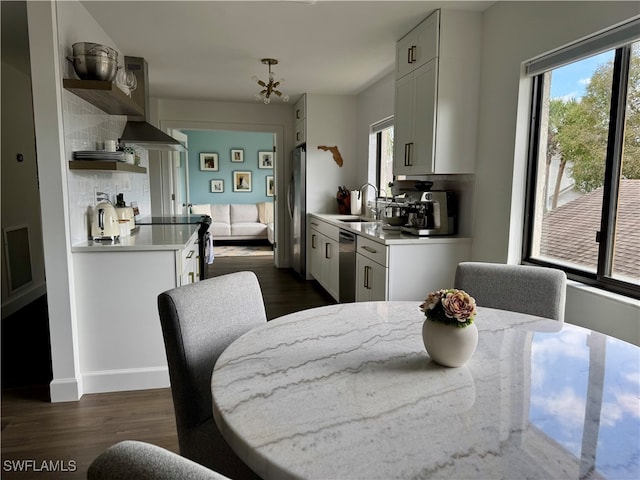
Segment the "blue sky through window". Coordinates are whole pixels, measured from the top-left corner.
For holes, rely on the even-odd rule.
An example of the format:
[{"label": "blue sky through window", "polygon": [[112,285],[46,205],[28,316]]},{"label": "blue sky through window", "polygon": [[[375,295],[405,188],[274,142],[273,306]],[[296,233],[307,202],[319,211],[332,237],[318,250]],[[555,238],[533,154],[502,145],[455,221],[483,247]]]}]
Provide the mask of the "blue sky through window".
[{"label": "blue sky through window", "polygon": [[562,99],[567,100],[574,99],[578,100],[585,94],[587,86],[592,75],[597,67],[610,61],[613,61],[615,52],[611,50],[570,64],[553,70],[552,73],[550,95],[552,99]]}]

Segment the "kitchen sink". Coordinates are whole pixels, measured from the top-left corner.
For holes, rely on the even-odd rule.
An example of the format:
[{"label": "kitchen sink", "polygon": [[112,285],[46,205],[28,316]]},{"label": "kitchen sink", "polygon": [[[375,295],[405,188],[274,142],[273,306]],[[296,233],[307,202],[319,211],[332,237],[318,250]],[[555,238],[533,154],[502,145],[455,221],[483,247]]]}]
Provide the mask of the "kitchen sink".
[{"label": "kitchen sink", "polygon": [[374,222],[371,220],[359,218],[355,218],[357,219],[338,219],[342,222],[349,223],[369,223]]}]

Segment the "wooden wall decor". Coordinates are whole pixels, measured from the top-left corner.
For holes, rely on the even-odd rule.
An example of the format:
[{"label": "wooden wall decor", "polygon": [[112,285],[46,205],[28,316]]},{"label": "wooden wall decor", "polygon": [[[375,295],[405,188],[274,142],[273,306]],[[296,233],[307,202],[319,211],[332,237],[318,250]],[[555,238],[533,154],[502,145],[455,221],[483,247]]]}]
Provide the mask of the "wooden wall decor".
[{"label": "wooden wall decor", "polygon": [[339,167],[342,167],[343,163],[343,159],[339,151],[337,146],[318,146],[318,150],[329,151],[332,153],[334,161],[336,162]]}]

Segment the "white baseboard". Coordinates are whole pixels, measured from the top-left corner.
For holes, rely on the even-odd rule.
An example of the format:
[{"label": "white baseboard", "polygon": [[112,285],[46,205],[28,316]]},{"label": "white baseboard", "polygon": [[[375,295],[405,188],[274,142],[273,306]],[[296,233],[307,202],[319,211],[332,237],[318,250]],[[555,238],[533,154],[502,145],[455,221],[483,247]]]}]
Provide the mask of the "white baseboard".
[{"label": "white baseboard", "polygon": [[74,401],[78,401],[82,395],[82,380],[75,378],[65,378],[61,379],[53,379],[50,385],[50,396],[52,404],[53,403]]},{"label": "white baseboard", "polygon": [[165,365],[165,367],[155,367],[136,369],[129,369],[85,372],[82,374],[83,382],[83,393],[86,394],[151,389],[160,388],[168,388],[170,385],[168,369]]}]

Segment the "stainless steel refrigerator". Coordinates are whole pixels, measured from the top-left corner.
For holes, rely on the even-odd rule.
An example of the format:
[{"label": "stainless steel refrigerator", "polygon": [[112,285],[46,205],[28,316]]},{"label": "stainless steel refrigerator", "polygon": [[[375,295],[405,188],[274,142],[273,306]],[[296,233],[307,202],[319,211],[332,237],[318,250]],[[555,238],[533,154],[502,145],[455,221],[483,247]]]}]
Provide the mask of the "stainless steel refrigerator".
[{"label": "stainless steel refrigerator", "polygon": [[288,207],[291,220],[291,260],[292,268],[301,276],[305,279],[306,273],[306,147],[303,145],[296,148],[293,153],[292,177],[288,187]]}]

